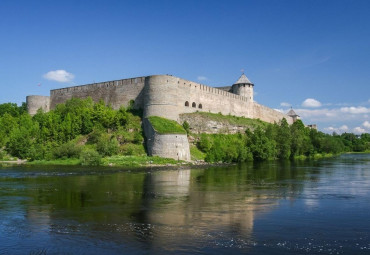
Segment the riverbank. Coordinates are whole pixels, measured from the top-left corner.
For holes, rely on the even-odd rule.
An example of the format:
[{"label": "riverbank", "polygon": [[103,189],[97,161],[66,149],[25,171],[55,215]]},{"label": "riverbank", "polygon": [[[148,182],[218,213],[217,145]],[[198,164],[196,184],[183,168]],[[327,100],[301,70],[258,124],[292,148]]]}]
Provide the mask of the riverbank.
[{"label": "riverbank", "polygon": [[[114,156],[110,157],[102,158],[100,166],[105,167],[183,167],[190,166],[194,167],[211,166],[223,166],[235,164],[235,163],[209,162],[205,162],[204,160],[180,161],[172,159],[158,157],[142,156]],[[0,161],[0,165],[3,164],[9,164],[43,166],[78,166],[82,165],[81,159],[67,159],[45,160],[36,160],[32,161],[22,160],[17,160]]]}]

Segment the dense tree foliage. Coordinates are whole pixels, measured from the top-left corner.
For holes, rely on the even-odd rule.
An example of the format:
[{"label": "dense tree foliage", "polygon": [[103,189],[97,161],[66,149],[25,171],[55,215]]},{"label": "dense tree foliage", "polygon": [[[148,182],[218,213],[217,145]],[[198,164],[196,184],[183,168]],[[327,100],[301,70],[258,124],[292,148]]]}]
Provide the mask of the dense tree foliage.
[{"label": "dense tree foliage", "polygon": [[[56,159],[79,158],[83,164],[98,165],[103,157],[115,155],[145,155],[143,132],[141,126],[141,114],[131,109],[122,108],[115,110],[101,102],[95,103],[90,99],[78,99],[74,98],[46,113],[39,110],[36,115],[31,116],[27,113],[25,104],[18,106],[12,103],[0,104],[0,160],[6,154],[23,159],[33,160],[38,159]],[[249,130],[242,134],[202,134],[198,137],[196,145],[200,151],[204,152],[206,162],[238,162],[255,160],[260,161],[276,159],[290,159],[300,157],[313,157],[320,154],[337,154],[343,152],[357,152],[370,151],[370,134],[357,135],[348,133],[330,135],[305,127],[300,120],[289,126],[284,118],[279,124],[267,124],[255,126],[253,131]],[[182,125],[189,134],[191,128],[187,122]]]},{"label": "dense tree foliage", "polygon": [[90,98],[83,100],[74,98],[63,104],[58,105],[55,110],[45,113],[40,110],[32,117],[26,112],[24,104],[20,107],[15,104],[6,104],[0,105],[0,151],[4,150],[11,155],[23,159],[40,159],[81,158],[83,162],[92,162],[96,164],[97,155],[102,156],[109,156],[119,154],[145,154],[143,142],[144,140],[141,127],[141,119],[138,113],[133,110],[122,108],[115,110],[101,102],[95,104]]},{"label": "dense tree foliage", "polygon": [[362,152],[370,150],[370,134],[363,134],[359,136],[352,134],[345,133],[341,135],[334,134],[329,135],[307,127],[299,120],[289,126],[285,118],[278,124],[269,124],[265,128],[257,127],[254,131],[248,130],[243,134],[234,135],[216,134],[211,135],[203,134],[199,137],[197,147],[202,151],[206,153],[205,161],[214,162],[222,161],[225,162],[237,162],[249,160],[262,161],[276,159],[291,159],[301,157],[314,157],[320,155],[336,154],[344,152]]}]

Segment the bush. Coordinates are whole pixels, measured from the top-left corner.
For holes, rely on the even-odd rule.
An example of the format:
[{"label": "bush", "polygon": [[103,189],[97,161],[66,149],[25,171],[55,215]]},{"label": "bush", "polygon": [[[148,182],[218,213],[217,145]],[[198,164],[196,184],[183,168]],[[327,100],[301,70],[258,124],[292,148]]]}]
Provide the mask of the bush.
[{"label": "bush", "polygon": [[76,145],[74,141],[70,141],[66,143],[61,145],[60,146],[53,149],[53,157],[57,159],[73,158],[77,158],[79,157],[82,150],[82,147],[78,145]]},{"label": "bush", "polygon": [[205,134],[201,134],[200,139],[197,143],[197,146],[200,150],[204,152],[208,152],[211,148],[213,144],[213,141],[210,135]]},{"label": "bush", "polygon": [[182,125],[185,130],[187,133],[188,135],[190,132],[190,126],[188,122],[186,121],[184,121],[183,125]]},{"label": "bush", "polygon": [[97,150],[101,156],[111,156],[118,153],[119,148],[119,144],[116,138],[112,136],[106,134],[100,136],[97,143]]},{"label": "bush", "polygon": [[125,144],[120,147],[120,154],[125,155],[146,155],[144,145],[142,144],[131,144],[127,143],[129,144]]},{"label": "bush", "polygon": [[85,150],[81,152],[80,161],[81,161],[81,165],[93,166],[97,166],[101,165],[101,158],[100,154],[96,151],[92,149],[85,149]]},{"label": "bush", "polygon": [[0,149],[0,160],[3,160],[5,158],[6,154],[3,150]]}]

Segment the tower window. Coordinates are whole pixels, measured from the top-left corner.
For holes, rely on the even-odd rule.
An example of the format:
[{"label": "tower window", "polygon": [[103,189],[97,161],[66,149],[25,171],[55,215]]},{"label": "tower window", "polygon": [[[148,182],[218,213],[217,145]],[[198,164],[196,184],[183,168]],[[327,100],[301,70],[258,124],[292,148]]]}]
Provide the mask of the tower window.
[{"label": "tower window", "polygon": [[200,104],[199,103],[198,108],[202,109],[202,104]]},{"label": "tower window", "polygon": [[189,107],[189,102],[187,100],[185,103],[186,108],[187,107]]},{"label": "tower window", "polygon": [[194,101],[192,104],[193,109],[194,108],[196,108],[196,103]]}]

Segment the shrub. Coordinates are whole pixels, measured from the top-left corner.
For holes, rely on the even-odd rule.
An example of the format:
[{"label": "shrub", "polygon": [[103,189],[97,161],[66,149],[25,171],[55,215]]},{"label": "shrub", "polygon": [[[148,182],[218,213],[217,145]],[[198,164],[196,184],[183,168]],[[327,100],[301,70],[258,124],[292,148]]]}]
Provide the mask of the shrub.
[{"label": "shrub", "polygon": [[6,154],[3,150],[0,149],[0,160],[3,160],[5,158]]},{"label": "shrub", "polygon": [[183,125],[182,125],[185,130],[187,133],[188,135],[190,132],[190,126],[188,122],[186,121],[184,121]]},{"label": "shrub", "polygon": [[53,149],[53,154],[54,158],[58,159],[59,158],[77,158],[79,157],[82,150],[82,147],[78,145],[76,145],[74,141],[70,141],[68,142],[63,144]]},{"label": "shrub", "polygon": [[144,145],[142,144],[131,144],[127,143],[129,144],[125,144],[120,147],[120,154],[125,155],[146,155]]},{"label": "shrub", "polygon": [[95,150],[88,148],[90,149],[85,149],[85,150],[81,152],[80,161],[81,161],[81,165],[94,166],[102,165],[101,164],[101,157],[99,153]]},{"label": "shrub", "polygon": [[119,148],[119,144],[116,138],[112,136],[106,134],[100,136],[97,143],[97,150],[101,156],[111,156],[118,153]]}]

